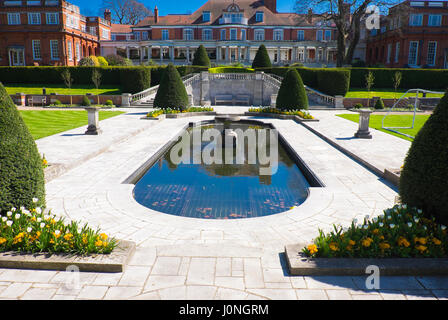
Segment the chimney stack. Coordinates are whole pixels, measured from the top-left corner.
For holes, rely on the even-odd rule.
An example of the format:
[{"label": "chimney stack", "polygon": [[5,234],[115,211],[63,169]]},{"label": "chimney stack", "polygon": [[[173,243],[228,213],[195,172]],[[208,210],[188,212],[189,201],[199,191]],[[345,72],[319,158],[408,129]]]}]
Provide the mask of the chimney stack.
[{"label": "chimney stack", "polygon": [[276,10],[277,4],[277,0],[264,0],[264,6],[274,13],[277,13],[277,8]]},{"label": "chimney stack", "polygon": [[312,9],[310,8],[308,9],[307,18],[307,22],[311,24],[312,23],[313,13]]},{"label": "chimney stack", "polygon": [[110,22],[111,22],[111,11],[109,9],[105,9],[104,14],[104,19]]},{"label": "chimney stack", "polygon": [[158,23],[159,17],[158,13],[158,9],[157,6],[155,6],[154,11],[154,19],[155,23]]}]

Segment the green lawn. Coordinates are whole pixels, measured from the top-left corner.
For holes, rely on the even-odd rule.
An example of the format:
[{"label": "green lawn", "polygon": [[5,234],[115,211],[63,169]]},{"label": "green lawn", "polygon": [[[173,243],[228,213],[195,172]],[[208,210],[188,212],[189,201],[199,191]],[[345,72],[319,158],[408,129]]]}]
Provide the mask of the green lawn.
[{"label": "green lawn", "polygon": [[[385,126],[390,127],[392,126],[397,127],[407,127],[411,126],[412,122],[412,115],[388,115],[384,122]],[[382,129],[382,120],[385,115],[376,115],[374,114],[370,116],[370,127],[387,133],[401,138],[407,140],[412,141],[414,140],[405,136],[397,134],[393,132],[386,130]],[[429,115],[416,115],[415,125],[413,129],[393,129],[395,130],[415,137],[417,133],[422,127],[429,117]],[[359,123],[359,114],[340,114],[339,117]]]},{"label": "green lawn", "polygon": [[[20,113],[35,140],[58,133],[82,126],[87,125],[87,111],[69,111],[59,110],[55,111],[51,110],[36,111],[32,110],[20,110]],[[99,115],[100,121],[124,113],[120,111],[100,111]]]},{"label": "green lawn", "polygon": [[5,88],[10,95],[18,93],[33,94],[42,94],[42,88],[46,88],[46,94],[55,93],[66,95],[86,95],[86,93],[91,93],[95,95],[98,93],[101,95],[119,95],[122,93],[120,88],[114,85],[102,85],[98,90],[92,85],[73,85],[71,89],[66,88],[63,84],[6,84]]},{"label": "green lawn", "polygon": [[[351,88],[344,97],[349,98],[367,98],[380,97],[383,99],[395,99],[393,98],[399,99],[403,93],[404,93],[408,90],[398,89],[396,96],[393,89],[381,88],[374,88],[370,93],[370,97],[368,91],[364,88]],[[444,94],[427,94],[427,97],[442,97]],[[406,94],[406,97],[415,97],[415,92]],[[420,93],[419,96],[422,97],[422,93]],[[433,90],[436,91],[441,91],[439,90]]]}]

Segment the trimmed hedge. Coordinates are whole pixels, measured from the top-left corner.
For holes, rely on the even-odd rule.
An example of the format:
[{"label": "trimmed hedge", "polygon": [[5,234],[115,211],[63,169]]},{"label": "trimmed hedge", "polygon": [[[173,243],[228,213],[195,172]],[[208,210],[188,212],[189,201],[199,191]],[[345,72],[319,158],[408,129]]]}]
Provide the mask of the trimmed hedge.
[{"label": "trimmed hedge", "polygon": [[217,67],[215,68],[210,68],[209,71],[211,73],[254,73],[255,71],[254,69],[250,68],[232,67]]},{"label": "trimmed hedge", "polygon": [[304,86],[303,82],[298,72],[292,67],[286,74],[282,82],[277,96],[276,103],[276,108],[283,110],[287,110],[308,109],[308,98]]},{"label": "trimmed hedge", "polygon": [[43,162],[36,145],[29,131],[12,100],[0,82],[0,209],[3,215],[14,207],[18,208],[21,206],[30,207],[34,207],[33,198],[39,198],[38,206],[45,206],[45,187],[43,166]]},{"label": "trimmed hedge", "polygon": [[448,89],[432,114],[421,129],[417,134],[407,154],[400,177],[399,190],[402,202],[410,206],[414,206],[423,210],[423,214],[428,218],[435,217],[438,222],[448,226],[448,118]]},{"label": "trimmed hedge", "polygon": [[6,83],[25,83],[48,84],[61,84],[61,79],[60,75],[63,70],[68,69],[73,79],[73,84],[92,84],[92,70],[96,69],[101,73],[102,84],[109,85],[120,85],[123,92],[130,93],[135,93],[143,90],[149,87],[151,74],[151,69],[142,67],[117,67],[113,66],[101,67],[90,67],[86,66],[68,67],[41,66],[39,67],[30,66],[28,67],[0,67],[0,82]]},{"label": "trimmed hedge", "polygon": [[188,108],[188,95],[179,73],[173,65],[169,64],[166,68],[163,75],[157,92],[154,101],[154,107],[163,109],[172,108],[176,109],[185,110]]},{"label": "trimmed hedge", "polygon": [[317,71],[317,79],[318,85],[317,89],[322,92],[329,95],[334,96],[339,95],[344,96],[349,91],[350,79],[350,71],[342,69],[321,69]]},{"label": "trimmed hedge", "polygon": [[445,90],[448,86],[448,70],[442,69],[413,69],[407,68],[403,69],[393,68],[350,68],[351,72],[350,81],[350,88],[365,88],[365,77],[368,72],[371,71],[375,78],[374,88],[393,88],[393,77],[396,71],[400,71],[402,74],[402,79],[399,88],[406,89],[414,88]]}]

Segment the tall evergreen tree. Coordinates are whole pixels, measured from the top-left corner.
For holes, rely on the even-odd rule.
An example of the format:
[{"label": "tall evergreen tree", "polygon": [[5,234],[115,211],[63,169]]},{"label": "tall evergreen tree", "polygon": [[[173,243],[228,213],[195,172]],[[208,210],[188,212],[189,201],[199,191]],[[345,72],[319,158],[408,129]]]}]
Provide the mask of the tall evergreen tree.
[{"label": "tall evergreen tree", "polygon": [[13,207],[31,207],[33,198],[39,198],[38,206],[45,206],[45,187],[43,166],[42,159],[38,151],[36,144],[16,107],[0,82],[0,210],[3,215]]},{"label": "tall evergreen tree", "polygon": [[422,209],[424,214],[428,217],[434,217],[442,224],[448,225],[448,89],[432,114],[418,133],[415,138],[407,154],[400,177],[399,189],[402,202],[408,205]]},{"label": "tall evergreen tree", "polygon": [[265,45],[262,44],[258,49],[255,57],[252,64],[252,68],[268,68],[272,67],[271,61]]},{"label": "tall evergreen tree", "polygon": [[201,66],[210,67],[211,65],[210,60],[208,56],[207,52],[204,46],[202,45],[200,45],[198,49],[195,52],[192,64],[195,66]]},{"label": "tall evergreen tree", "polygon": [[276,108],[284,110],[308,109],[308,99],[301,76],[300,75],[295,68],[290,68],[287,72],[281,84],[280,88],[278,92],[276,103]]},{"label": "tall evergreen tree", "polygon": [[174,108],[184,110],[188,108],[188,95],[179,73],[173,64],[169,64],[165,70],[162,76],[158,90],[154,102],[154,107],[159,108]]}]

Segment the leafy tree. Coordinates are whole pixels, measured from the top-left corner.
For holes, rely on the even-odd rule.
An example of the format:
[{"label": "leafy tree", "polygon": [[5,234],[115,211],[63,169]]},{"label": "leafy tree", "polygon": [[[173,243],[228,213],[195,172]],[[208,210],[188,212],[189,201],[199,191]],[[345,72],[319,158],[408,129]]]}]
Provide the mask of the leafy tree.
[{"label": "leafy tree", "polygon": [[13,207],[19,208],[20,206],[29,207],[33,206],[33,198],[37,198],[39,206],[45,206],[45,187],[43,165],[43,161],[39,153],[36,145],[29,131],[12,100],[0,82],[0,196],[0,210],[3,215]]},{"label": "leafy tree", "polygon": [[258,49],[255,57],[252,64],[252,68],[268,68],[272,67],[271,61],[265,45],[262,44]]},{"label": "leafy tree", "polygon": [[407,154],[400,177],[399,189],[402,202],[408,205],[422,209],[425,216],[429,218],[435,217],[437,221],[448,226],[448,113],[448,90],[447,90],[432,114],[421,129],[417,134]]},{"label": "leafy tree", "polygon": [[295,68],[290,68],[286,74],[281,84],[280,88],[278,92],[276,103],[276,108],[286,110],[308,109],[308,99],[301,76]]},{"label": "leafy tree", "polygon": [[163,109],[168,108],[174,108],[183,110],[187,109],[189,101],[188,100],[188,95],[179,73],[175,67],[171,63],[165,68],[154,102],[154,107]]}]

